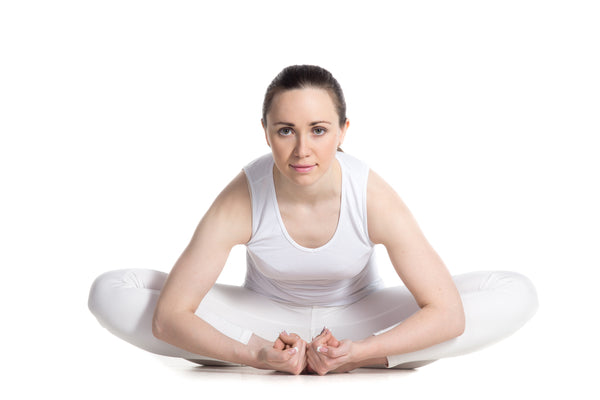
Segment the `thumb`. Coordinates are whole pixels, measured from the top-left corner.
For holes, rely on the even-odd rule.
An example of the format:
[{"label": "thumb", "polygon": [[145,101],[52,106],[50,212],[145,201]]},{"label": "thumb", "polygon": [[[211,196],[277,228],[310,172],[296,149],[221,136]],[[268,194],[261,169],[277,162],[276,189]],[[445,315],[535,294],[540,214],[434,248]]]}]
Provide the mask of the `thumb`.
[{"label": "thumb", "polygon": [[337,347],[328,347],[325,355],[330,358],[337,358],[342,356],[345,355],[345,352],[341,349]]},{"label": "thumb", "polygon": [[329,330],[329,334],[330,333],[326,343],[329,346],[335,347],[339,347],[340,343],[341,342],[337,340]]},{"label": "thumb", "polygon": [[324,328],[324,329],[318,337],[317,335],[316,341],[319,343],[325,344],[328,343],[333,336],[331,332],[326,328]]},{"label": "thumb", "polygon": [[284,362],[290,360],[298,351],[299,350],[295,347],[283,350],[281,350],[273,349],[269,354],[268,360],[272,361],[277,362]]},{"label": "thumb", "polygon": [[338,347],[340,343],[333,335],[333,334],[328,328],[324,328],[322,333],[318,336],[319,342],[319,344],[324,344],[328,346]]},{"label": "thumb", "polygon": [[331,358],[337,358],[348,355],[350,351],[350,347],[351,343],[348,339],[342,341],[338,341],[338,346],[336,347],[329,347],[329,352],[328,350],[327,356]]}]

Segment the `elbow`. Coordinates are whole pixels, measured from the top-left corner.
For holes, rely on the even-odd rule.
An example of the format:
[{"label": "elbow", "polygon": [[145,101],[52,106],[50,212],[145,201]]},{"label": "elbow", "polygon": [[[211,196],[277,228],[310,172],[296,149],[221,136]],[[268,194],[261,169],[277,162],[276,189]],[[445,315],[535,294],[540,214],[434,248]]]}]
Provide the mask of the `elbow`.
[{"label": "elbow", "polygon": [[162,341],[172,344],[172,340],[180,335],[179,333],[183,324],[185,324],[185,318],[188,312],[177,312],[163,308],[157,307],[153,316],[151,330],[154,337]]},{"label": "elbow", "polygon": [[458,337],[462,335],[465,331],[466,323],[465,318],[464,311],[461,310],[460,316],[458,318],[455,329],[456,329],[454,337]]},{"label": "elbow", "polygon": [[449,316],[451,316],[451,320],[448,325],[451,327],[451,334],[452,338],[459,337],[464,333],[466,325],[466,319],[463,307],[461,303],[452,310],[448,312]]},{"label": "elbow", "polygon": [[155,312],[152,321],[152,333],[154,337],[160,340],[163,340],[165,332],[164,322],[163,318],[161,318],[158,312]]},{"label": "elbow", "polygon": [[464,333],[466,325],[464,310],[461,303],[454,306],[447,306],[439,309],[440,334],[444,337],[444,340],[449,340],[460,336]]},{"label": "elbow", "polygon": [[431,310],[436,314],[435,318],[439,341],[441,342],[453,339],[460,336],[465,332],[466,324],[466,320],[464,310],[461,303],[455,306],[431,307]]}]

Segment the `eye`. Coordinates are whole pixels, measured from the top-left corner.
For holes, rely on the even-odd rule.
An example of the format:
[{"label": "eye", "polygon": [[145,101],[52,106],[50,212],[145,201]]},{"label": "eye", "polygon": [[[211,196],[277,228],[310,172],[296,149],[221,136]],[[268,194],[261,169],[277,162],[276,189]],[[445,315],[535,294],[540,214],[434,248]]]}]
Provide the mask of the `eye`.
[{"label": "eye", "polygon": [[316,135],[321,136],[323,135],[328,131],[324,128],[320,127],[316,127],[313,129],[313,133]]},{"label": "eye", "polygon": [[292,134],[293,133],[292,129],[288,128],[280,128],[282,129],[278,130],[278,134],[282,136],[288,136]]}]

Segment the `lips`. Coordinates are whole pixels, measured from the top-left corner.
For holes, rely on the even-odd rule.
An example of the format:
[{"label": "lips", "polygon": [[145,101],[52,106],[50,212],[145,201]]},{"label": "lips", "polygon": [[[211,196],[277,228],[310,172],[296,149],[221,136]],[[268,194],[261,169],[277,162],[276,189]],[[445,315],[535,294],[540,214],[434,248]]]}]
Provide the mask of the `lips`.
[{"label": "lips", "polygon": [[300,173],[307,173],[311,171],[316,165],[314,164],[312,165],[290,165],[294,170]]}]

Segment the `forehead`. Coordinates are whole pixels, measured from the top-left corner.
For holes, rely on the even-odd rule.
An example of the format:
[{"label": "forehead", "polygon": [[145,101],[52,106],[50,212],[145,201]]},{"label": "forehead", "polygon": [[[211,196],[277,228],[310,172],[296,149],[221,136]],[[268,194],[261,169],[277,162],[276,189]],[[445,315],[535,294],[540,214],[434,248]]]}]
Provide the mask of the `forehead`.
[{"label": "forehead", "polygon": [[284,116],[312,119],[321,116],[322,118],[326,117],[337,116],[335,106],[330,94],[327,90],[318,88],[303,88],[299,89],[286,90],[277,94],[273,99],[272,106],[268,114],[274,118]]}]

